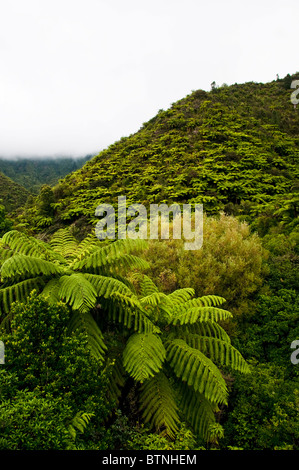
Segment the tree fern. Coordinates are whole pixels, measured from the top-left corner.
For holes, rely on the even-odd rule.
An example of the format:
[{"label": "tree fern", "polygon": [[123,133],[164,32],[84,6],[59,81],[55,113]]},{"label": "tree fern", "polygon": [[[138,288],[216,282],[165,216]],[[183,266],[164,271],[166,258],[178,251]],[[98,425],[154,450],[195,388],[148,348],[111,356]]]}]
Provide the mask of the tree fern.
[{"label": "tree fern", "polygon": [[58,296],[64,301],[71,306],[73,310],[81,312],[87,312],[93,308],[94,308],[97,300],[97,293],[95,289],[91,283],[85,278],[83,274],[79,273],[74,273],[70,275],[65,275],[60,278],[60,284],[58,292]]},{"label": "tree fern", "polygon": [[160,337],[152,333],[134,333],[129,339],[123,352],[123,364],[126,371],[138,382],[142,383],[161,369],[166,356],[166,352]]},{"label": "tree fern", "polygon": [[159,433],[167,435],[173,439],[178,429],[178,425],[180,421],[178,413],[178,407],[174,392],[166,375],[162,371],[153,377],[147,380],[141,387],[140,400],[140,410],[142,413],[142,417],[145,423],[150,423],[153,428]]},{"label": "tree fern", "polygon": [[74,237],[71,233],[69,229],[61,229],[56,232],[53,236],[50,241],[50,245],[55,252],[59,254],[65,259],[73,258],[76,251],[78,247],[78,243]]},{"label": "tree fern", "polygon": [[195,391],[203,394],[207,400],[213,403],[227,403],[227,397],[228,393],[226,384],[219,370],[216,365],[199,350],[192,348],[184,341],[180,339],[175,339],[167,344],[167,359],[170,365],[173,369],[176,376],[180,378],[184,382],[193,387]]},{"label": "tree fern", "polygon": [[175,325],[178,324],[182,325],[185,324],[190,324],[198,322],[211,321],[216,322],[226,320],[232,318],[232,314],[228,311],[215,307],[192,307],[190,308],[186,308],[182,309],[182,312],[174,312],[171,322]]},{"label": "tree fern", "polygon": [[62,274],[63,270],[60,266],[48,261],[38,258],[21,254],[16,254],[3,262],[1,269],[1,279],[3,283],[9,279],[18,279],[24,277],[34,277],[40,275],[47,276],[58,275]]},{"label": "tree fern", "polygon": [[[143,261],[131,253],[140,251],[144,244],[134,240],[126,240],[104,245],[91,236],[79,243],[74,237],[69,229],[60,229],[53,236],[49,244],[14,230],[6,233],[1,240],[2,265],[0,269],[0,307],[1,317],[8,313],[11,303],[16,300],[24,301],[29,294],[31,289],[35,289],[51,301],[64,301],[72,310],[74,314],[72,320],[78,328],[87,332],[92,350],[97,357],[102,356],[103,349],[103,339],[90,317],[80,317],[80,314],[87,314],[100,303],[105,301],[109,311],[114,311],[120,306],[121,315],[118,319],[123,319],[127,328],[132,326],[138,331],[152,331],[157,328],[141,313],[141,308],[137,309],[125,299],[132,295],[129,282],[122,282],[119,270],[121,257],[124,265],[131,268],[145,265]],[[101,267],[109,267],[109,277],[105,276],[106,272]],[[92,267],[97,274],[88,271],[87,267]],[[116,298],[114,294],[122,294],[122,299]]]},{"label": "tree fern", "polygon": [[218,406],[214,405],[201,394],[190,387],[185,383],[180,382],[178,386],[179,398],[179,405],[185,417],[186,421],[190,423],[196,433],[208,442],[210,437],[210,426],[216,423],[215,412]]},{"label": "tree fern", "polygon": [[181,336],[189,346],[193,348],[198,349],[202,352],[214,362],[221,365],[226,366],[239,371],[246,374],[250,370],[248,365],[238,350],[231,345],[230,340],[229,342],[225,340],[209,336],[194,334],[189,333]]},{"label": "tree fern", "polygon": [[78,311],[74,312],[71,318],[69,326],[69,332],[78,332],[82,333],[86,336],[89,348],[94,357],[101,362],[103,362],[105,354],[107,350],[107,346],[105,344],[103,335],[98,325],[91,314],[87,312],[83,313]]}]

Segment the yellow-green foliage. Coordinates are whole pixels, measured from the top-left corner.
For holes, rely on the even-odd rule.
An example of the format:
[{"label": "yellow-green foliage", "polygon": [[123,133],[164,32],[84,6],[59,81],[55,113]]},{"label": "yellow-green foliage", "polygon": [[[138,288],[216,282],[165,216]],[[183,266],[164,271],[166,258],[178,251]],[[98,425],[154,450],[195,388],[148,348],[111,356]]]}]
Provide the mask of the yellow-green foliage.
[{"label": "yellow-green foliage", "polygon": [[203,235],[203,245],[200,250],[184,250],[184,240],[150,240],[148,249],[146,253],[146,258],[151,264],[151,268],[147,272],[158,284],[160,289],[168,293],[174,289],[191,286],[193,287],[197,296],[201,296],[211,293],[225,298],[235,315],[246,311],[249,307],[249,299],[261,286],[266,255],[258,235],[251,233],[248,224],[244,222],[239,222],[236,218],[222,214],[218,217],[212,217],[204,216]]}]

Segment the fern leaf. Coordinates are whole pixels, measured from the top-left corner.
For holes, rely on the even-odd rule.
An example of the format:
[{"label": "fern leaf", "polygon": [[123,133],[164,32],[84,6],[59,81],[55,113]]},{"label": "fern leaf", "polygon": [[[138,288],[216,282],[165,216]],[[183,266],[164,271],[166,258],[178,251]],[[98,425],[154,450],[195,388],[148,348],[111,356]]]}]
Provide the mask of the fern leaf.
[{"label": "fern leaf", "polygon": [[101,363],[103,362],[105,353],[107,348],[104,342],[104,338],[102,333],[99,327],[90,313],[82,313],[77,311],[73,313],[69,325],[69,332],[79,331],[80,333],[84,333],[87,339],[88,345],[93,356]]},{"label": "fern leaf", "polygon": [[70,275],[65,275],[60,278],[60,285],[58,293],[59,298],[64,301],[71,306],[73,310],[77,310],[81,312],[87,312],[95,306],[97,299],[97,293],[93,285],[85,278],[84,274],[79,273],[75,273]]},{"label": "fern leaf", "polygon": [[144,269],[148,267],[148,263],[135,255],[132,255],[132,252],[136,252],[145,247],[144,240],[134,240],[126,239],[124,240],[118,240],[105,246],[99,248],[84,259],[74,265],[74,269],[79,270],[84,270],[91,273],[100,274],[103,267],[115,267],[115,265],[121,267],[139,268]]},{"label": "fern leaf", "polygon": [[11,286],[4,287],[0,289],[0,308],[3,313],[9,313],[12,303],[16,301],[22,302],[26,300],[26,299],[30,294],[35,289],[39,291],[44,285],[44,281],[41,277],[37,277],[22,281]]},{"label": "fern leaf", "polygon": [[168,343],[167,350],[167,358],[177,377],[181,378],[182,381],[193,387],[195,391],[204,394],[205,398],[210,401],[216,403],[227,403],[227,393],[228,395],[226,384],[217,366],[199,350],[192,348],[183,340],[179,339],[176,339]]},{"label": "fern leaf", "polygon": [[199,322],[190,324],[186,324],[179,326],[179,325],[175,327],[175,336],[177,337],[184,338],[185,335],[189,334],[195,334],[203,336],[208,336],[220,339],[229,343],[231,342],[229,335],[226,332],[218,323],[212,321],[208,321],[203,322]]},{"label": "fern leaf", "polygon": [[187,334],[182,337],[186,342],[190,346],[201,351],[206,355],[214,362],[229,367],[242,373],[249,373],[250,369],[247,363],[239,351],[231,345],[230,341],[228,342],[218,338],[207,336],[203,336],[195,334]]},{"label": "fern leaf", "polygon": [[126,380],[125,377],[126,373],[123,367],[122,361],[122,357],[120,354],[114,361],[113,367],[112,368],[112,372],[109,378],[108,387],[109,399],[115,402],[116,406],[117,405],[119,401],[119,397],[121,396],[121,390],[124,385]]},{"label": "fern leaf", "polygon": [[135,277],[140,279],[140,295],[141,297],[145,297],[152,294],[160,292],[159,291],[159,290],[152,279],[148,276],[143,274],[137,273],[136,272]]},{"label": "fern leaf", "polygon": [[194,391],[195,390],[184,383],[180,383],[178,389],[180,397],[179,405],[187,420],[191,425],[196,433],[200,436],[208,443],[210,436],[209,430],[212,425],[216,423],[215,414],[217,408],[208,401],[204,396],[204,395]]},{"label": "fern leaf", "polygon": [[167,296],[170,301],[175,305],[178,305],[186,302],[191,299],[190,298],[194,296],[195,292],[193,288],[181,288],[183,289],[178,289],[171,293]]},{"label": "fern leaf", "polygon": [[149,423],[157,432],[169,436],[170,438],[174,438],[177,431],[179,422],[178,409],[174,392],[170,384],[168,379],[164,373],[160,372],[153,377],[149,379],[142,385],[140,395],[140,410],[142,413],[142,417],[145,423]]},{"label": "fern leaf", "polygon": [[29,276],[30,277],[34,277],[40,275],[47,276],[54,275],[58,275],[62,273],[62,268],[59,266],[49,261],[21,254],[17,254],[12,257],[8,258],[2,265],[0,272],[1,277],[2,281],[9,279],[21,278]]},{"label": "fern leaf", "polygon": [[[227,301],[222,297],[214,295],[208,295],[206,296],[199,297],[195,298],[192,298],[186,301],[183,305],[179,304],[175,307],[174,312],[181,312],[186,311],[192,308],[199,307],[218,307]],[[172,296],[176,291],[172,294],[169,295]]]},{"label": "fern leaf", "polygon": [[226,320],[233,317],[229,311],[215,307],[207,306],[209,307],[192,307],[188,309],[182,309],[182,312],[177,312],[173,313],[171,321],[172,325],[180,324],[180,325],[196,323],[197,322],[204,322],[209,321],[216,322]]},{"label": "fern leaf", "polygon": [[69,227],[64,229],[58,229],[53,236],[50,241],[50,245],[54,251],[60,255],[65,259],[73,259],[76,254],[78,247],[78,243],[74,237],[71,233]]},{"label": "fern leaf", "polygon": [[94,413],[78,412],[72,420],[71,424],[68,426],[68,430],[72,438],[75,439],[76,437],[76,430],[78,430],[82,433],[83,433],[88,424],[94,415]]},{"label": "fern leaf", "polygon": [[15,253],[22,254],[35,257],[40,258],[47,260],[52,261],[56,258],[55,253],[52,251],[50,246],[46,243],[36,238],[28,236],[16,230],[12,230],[4,234],[1,240],[2,245],[8,247]]},{"label": "fern leaf", "polygon": [[112,297],[115,301],[113,303],[109,302],[109,303],[102,302],[112,321],[122,323],[125,327],[129,329],[133,328],[135,332],[144,333],[159,333],[160,329],[147,317],[146,312],[140,303],[138,299],[133,296],[131,297],[115,292]]},{"label": "fern leaf", "polygon": [[48,298],[49,302],[55,303],[60,301],[62,299],[59,297],[59,293],[60,285],[61,285],[60,278],[56,278],[49,280],[45,286],[41,294],[42,295],[47,298]]},{"label": "fern leaf", "polygon": [[118,293],[129,296],[133,295],[129,287],[123,282],[117,279],[110,277],[92,274],[84,273],[84,276],[92,285],[97,293],[98,297],[110,298],[113,294]]},{"label": "fern leaf", "polygon": [[132,377],[138,382],[142,383],[150,377],[155,375],[161,369],[166,356],[166,352],[160,337],[151,333],[147,334],[143,333],[134,333],[129,339],[123,352],[123,365],[125,369],[129,374]]}]

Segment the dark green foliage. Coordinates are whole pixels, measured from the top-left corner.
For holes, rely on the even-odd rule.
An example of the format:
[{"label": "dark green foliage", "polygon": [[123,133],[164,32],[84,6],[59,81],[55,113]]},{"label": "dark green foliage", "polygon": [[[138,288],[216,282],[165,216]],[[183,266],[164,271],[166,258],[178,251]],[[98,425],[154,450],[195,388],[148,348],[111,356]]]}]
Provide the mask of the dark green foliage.
[{"label": "dark green foliage", "polygon": [[13,223],[11,220],[6,217],[6,212],[4,206],[0,205],[0,237],[12,229]]},{"label": "dark green foliage", "polygon": [[232,446],[247,450],[299,450],[299,401],[298,380],[289,380],[283,368],[270,363],[266,364],[252,363],[255,373],[249,377],[243,376],[238,378],[234,384],[233,393],[231,398],[232,408],[228,409],[227,420],[224,425],[225,435],[222,445],[224,449],[228,446]]},{"label": "dark green foliage", "polygon": [[[104,421],[111,409],[106,401],[107,385],[107,374],[90,353],[86,336],[82,334],[70,335],[68,331],[69,309],[62,303],[54,305],[33,293],[26,303],[16,303],[12,308],[11,329],[9,333],[0,333],[5,346],[5,365],[0,368],[0,392],[1,396],[0,415],[0,449],[43,450],[64,449],[77,445],[100,448],[101,444],[98,440]],[[94,414],[94,420],[88,427],[86,438],[80,437],[75,443],[74,434],[70,433],[69,426],[78,426],[79,416],[73,421],[79,409],[81,413]],[[97,433],[92,429],[97,426]]]},{"label": "dark green foliage", "polygon": [[9,178],[7,176],[0,172],[0,201],[3,205],[8,213],[10,213],[21,207],[24,207],[28,197],[30,193],[23,187]]}]

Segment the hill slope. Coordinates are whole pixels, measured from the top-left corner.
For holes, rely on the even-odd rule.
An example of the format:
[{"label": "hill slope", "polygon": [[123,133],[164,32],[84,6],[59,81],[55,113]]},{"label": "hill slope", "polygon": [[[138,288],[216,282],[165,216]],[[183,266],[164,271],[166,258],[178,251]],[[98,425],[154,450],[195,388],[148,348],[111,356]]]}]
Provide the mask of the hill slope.
[{"label": "hill slope", "polygon": [[[207,92],[200,90],[175,103],[166,111],[162,110],[136,133],[113,144],[78,170],[65,177],[54,189],[55,211],[53,223],[72,223],[80,220],[84,224],[94,224],[96,220],[94,213],[98,203],[105,202],[116,205],[118,195],[127,196],[127,203],[142,203],[147,206],[151,203],[192,202],[203,203],[205,212],[217,213],[221,210],[248,218],[253,218],[271,208],[272,212],[281,208],[285,201],[294,201],[298,188],[299,124],[299,108],[295,109],[290,100],[291,93],[290,84],[294,77],[288,76],[283,79],[264,84],[254,82],[239,85],[223,86]],[[30,216],[31,225],[35,226],[34,213],[42,225],[36,206]]]},{"label": "hill slope", "polygon": [[20,207],[24,206],[28,197],[30,193],[22,186],[12,180],[2,173],[0,171],[0,202],[5,208],[7,212],[11,212]]}]

